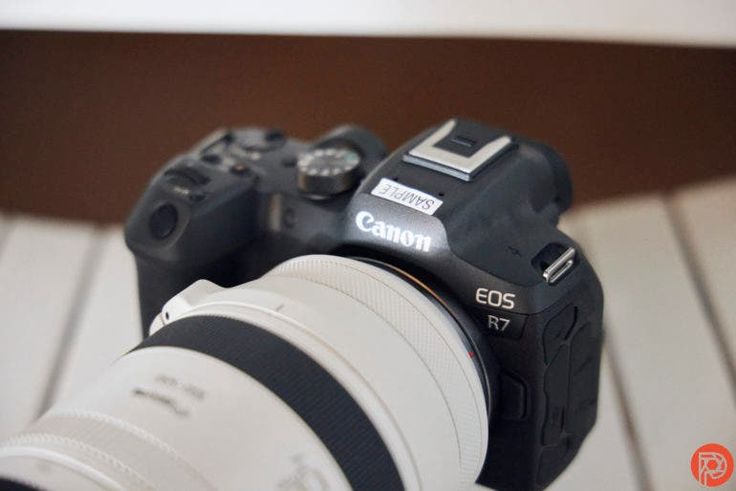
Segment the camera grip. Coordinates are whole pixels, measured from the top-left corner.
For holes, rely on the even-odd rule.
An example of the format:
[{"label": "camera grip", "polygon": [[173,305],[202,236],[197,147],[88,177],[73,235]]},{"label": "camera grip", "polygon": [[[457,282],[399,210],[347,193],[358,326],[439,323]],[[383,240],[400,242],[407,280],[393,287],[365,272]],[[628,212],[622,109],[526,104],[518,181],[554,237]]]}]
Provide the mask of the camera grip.
[{"label": "camera grip", "polygon": [[521,339],[493,338],[490,344],[502,367],[500,378],[500,408],[491,427],[489,455],[478,482],[500,490],[532,490],[544,488],[560,474],[574,457],[596,420],[600,358],[603,337],[602,324],[602,292],[596,278],[591,275],[545,311],[526,317]]}]

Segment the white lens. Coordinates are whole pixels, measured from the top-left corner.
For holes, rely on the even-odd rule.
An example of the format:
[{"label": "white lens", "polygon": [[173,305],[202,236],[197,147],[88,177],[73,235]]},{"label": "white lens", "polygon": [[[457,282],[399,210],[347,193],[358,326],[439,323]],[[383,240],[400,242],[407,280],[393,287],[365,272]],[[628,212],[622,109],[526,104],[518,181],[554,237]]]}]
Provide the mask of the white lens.
[{"label": "white lens", "polygon": [[28,430],[0,446],[0,476],[42,489],[303,490],[379,489],[450,490],[470,488],[485,461],[488,430],[486,403],[479,372],[453,319],[419,290],[392,273],[356,260],[330,256],[306,256],[286,262],[258,280],[227,290],[201,280],[168,302],[156,326],[159,330],[138,349],[120,358],[94,385],[73,399],[56,405]]}]

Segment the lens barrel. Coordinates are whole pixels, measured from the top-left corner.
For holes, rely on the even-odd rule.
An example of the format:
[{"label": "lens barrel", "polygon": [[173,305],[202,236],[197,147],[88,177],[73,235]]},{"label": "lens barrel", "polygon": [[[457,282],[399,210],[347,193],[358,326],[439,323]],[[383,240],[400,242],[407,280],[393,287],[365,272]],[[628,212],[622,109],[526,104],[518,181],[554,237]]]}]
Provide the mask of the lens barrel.
[{"label": "lens barrel", "polygon": [[112,365],[96,384],[69,401],[60,402],[25,432],[0,445],[0,477],[41,489],[250,489],[259,490],[410,489],[441,490],[469,488],[476,479],[485,459],[488,434],[487,402],[478,368],[468,354],[467,341],[451,316],[404,279],[375,266],[352,259],[330,256],[305,256],[285,262],[260,279],[227,290],[200,280],[166,304],[155,333]]}]

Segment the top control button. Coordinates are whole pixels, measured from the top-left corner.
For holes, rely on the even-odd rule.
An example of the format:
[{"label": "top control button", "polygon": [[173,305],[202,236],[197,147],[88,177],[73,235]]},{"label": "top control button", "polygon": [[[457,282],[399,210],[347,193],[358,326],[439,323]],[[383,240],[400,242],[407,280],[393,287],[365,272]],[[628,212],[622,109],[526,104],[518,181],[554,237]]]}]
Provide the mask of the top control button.
[{"label": "top control button", "polygon": [[210,154],[204,154],[201,158],[203,161],[209,164],[215,165],[220,163],[222,159],[220,155],[212,153],[208,153]]},{"label": "top control button", "polygon": [[284,145],[286,141],[286,136],[282,131],[273,129],[268,130],[248,129],[236,132],[236,139],[238,146],[244,150],[251,152],[266,152],[274,150]]},{"label": "top control button", "polygon": [[168,170],[164,173],[168,181],[174,184],[186,187],[200,186],[207,184],[211,179],[195,169],[190,167],[175,167]]},{"label": "top control button", "polygon": [[513,143],[511,137],[500,132],[475,123],[464,121],[449,120],[441,127],[404,156],[403,161],[450,175],[468,182],[479,172],[496,158]]},{"label": "top control button", "polygon": [[230,172],[233,174],[241,176],[251,173],[251,171],[248,166],[242,163],[237,163],[230,167]]},{"label": "top control button", "polygon": [[286,137],[283,131],[276,129],[272,129],[265,132],[264,139],[268,142],[282,142]]},{"label": "top control button", "polygon": [[164,239],[170,235],[175,229],[178,222],[178,213],[175,207],[171,204],[167,203],[156,208],[149,218],[149,229],[154,238],[161,240]]},{"label": "top control button", "polygon": [[[220,129],[209,135],[205,139],[195,146],[194,151],[203,155],[218,156],[222,154],[228,147],[234,138],[233,134],[227,129]],[[207,157],[213,160],[204,160],[210,163],[218,163],[219,161],[215,161],[213,157]]]}]

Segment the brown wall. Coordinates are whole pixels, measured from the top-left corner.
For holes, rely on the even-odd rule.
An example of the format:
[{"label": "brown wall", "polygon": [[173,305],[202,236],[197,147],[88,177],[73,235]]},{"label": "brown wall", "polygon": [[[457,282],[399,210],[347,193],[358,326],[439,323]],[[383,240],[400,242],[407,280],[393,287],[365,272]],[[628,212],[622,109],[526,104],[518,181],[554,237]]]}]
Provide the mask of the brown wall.
[{"label": "brown wall", "polygon": [[375,130],[393,147],[424,127],[454,114],[475,118],[546,141],[563,153],[571,166],[579,202],[633,192],[673,187],[693,180],[736,172],[736,50],[652,47],[585,43],[452,39],[333,38],[17,32],[0,32],[0,208],[108,221],[122,220],[150,175],[170,155],[187,147],[216,126],[253,123],[279,126],[296,136],[311,137],[342,121],[358,122]]}]

